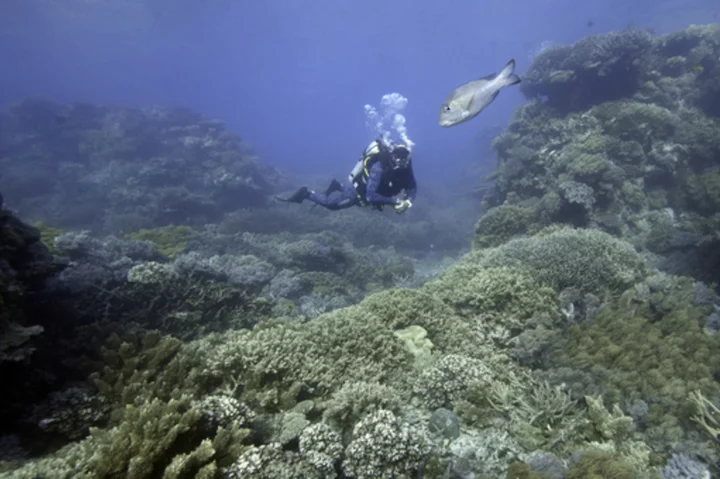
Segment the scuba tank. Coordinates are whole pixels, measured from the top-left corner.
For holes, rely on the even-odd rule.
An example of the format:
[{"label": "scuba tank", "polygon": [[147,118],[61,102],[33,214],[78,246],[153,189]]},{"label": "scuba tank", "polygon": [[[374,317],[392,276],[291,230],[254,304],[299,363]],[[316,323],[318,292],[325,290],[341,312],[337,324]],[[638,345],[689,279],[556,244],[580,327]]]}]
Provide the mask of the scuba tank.
[{"label": "scuba tank", "polygon": [[348,177],[350,183],[354,183],[357,176],[361,173],[363,169],[363,165],[364,157],[357,161],[357,162],[355,166],[351,171]]},{"label": "scuba tank", "polygon": [[383,139],[377,139],[367,146],[363,153],[362,157],[358,161],[355,166],[351,171],[348,177],[350,182],[354,184],[359,175],[361,174],[364,168],[364,163],[365,159],[382,151],[388,151],[389,147]]}]

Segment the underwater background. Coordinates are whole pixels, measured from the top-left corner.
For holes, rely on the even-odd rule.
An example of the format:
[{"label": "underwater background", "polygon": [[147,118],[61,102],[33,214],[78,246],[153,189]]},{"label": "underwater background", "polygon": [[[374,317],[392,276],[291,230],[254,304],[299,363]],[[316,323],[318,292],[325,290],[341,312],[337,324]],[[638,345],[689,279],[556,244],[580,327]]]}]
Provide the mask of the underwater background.
[{"label": "underwater background", "polygon": [[[689,479],[720,477],[720,104],[720,6],[710,1],[501,2],[213,0],[3,0],[0,11],[0,478],[376,478],[521,479],[638,478]],[[380,136],[411,145],[418,198],[404,214],[358,206],[340,211],[275,201],[304,185],[322,191],[334,177],[343,183],[369,143]],[[512,58],[521,83],[506,88],[474,119],[448,129],[437,124],[442,104],[455,87],[499,71]]]}]

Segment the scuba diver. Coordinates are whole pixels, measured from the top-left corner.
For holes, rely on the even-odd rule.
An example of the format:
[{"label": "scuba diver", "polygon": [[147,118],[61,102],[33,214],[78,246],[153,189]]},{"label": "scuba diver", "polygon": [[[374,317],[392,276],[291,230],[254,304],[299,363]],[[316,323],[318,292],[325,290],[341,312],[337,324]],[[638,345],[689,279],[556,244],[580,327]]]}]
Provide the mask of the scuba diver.
[{"label": "scuba diver", "polygon": [[[338,210],[356,206],[370,206],[380,211],[391,204],[397,213],[401,214],[411,207],[416,195],[417,188],[412,166],[411,150],[404,144],[395,145],[389,144],[378,138],[365,149],[361,158],[348,176],[349,182],[346,186],[333,179],[325,192],[318,193],[303,186],[288,198],[274,197],[283,202],[301,203],[307,200],[331,210]],[[403,198],[397,197],[404,191]]]}]

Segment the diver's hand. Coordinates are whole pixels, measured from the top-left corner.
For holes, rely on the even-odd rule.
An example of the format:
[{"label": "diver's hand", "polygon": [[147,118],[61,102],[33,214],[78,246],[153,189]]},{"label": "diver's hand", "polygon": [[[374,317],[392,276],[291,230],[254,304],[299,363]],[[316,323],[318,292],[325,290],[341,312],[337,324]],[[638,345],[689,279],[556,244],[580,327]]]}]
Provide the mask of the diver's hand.
[{"label": "diver's hand", "polygon": [[412,202],[410,200],[404,199],[406,200],[399,200],[394,207],[396,213],[401,214],[405,212],[406,210],[412,206]]}]

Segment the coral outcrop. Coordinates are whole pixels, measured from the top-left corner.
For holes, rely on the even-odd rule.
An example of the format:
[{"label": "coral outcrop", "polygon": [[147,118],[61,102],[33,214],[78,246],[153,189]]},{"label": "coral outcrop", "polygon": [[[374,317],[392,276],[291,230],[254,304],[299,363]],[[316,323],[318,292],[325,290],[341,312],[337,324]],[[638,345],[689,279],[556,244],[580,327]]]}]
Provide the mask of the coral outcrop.
[{"label": "coral outcrop", "polygon": [[30,98],[13,105],[0,115],[0,167],[3,173],[0,183],[8,200],[26,216],[43,220],[57,227],[78,229],[85,228],[115,233],[176,224],[201,224],[218,220],[225,212],[266,204],[268,195],[288,185],[279,173],[259,160],[237,135],[227,130],[223,123],[185,109],[103,107],[86,104],[58,104],[47,100]]},{"label": "coral outcrop", "polygon": [[522,90],[530,101],[517,110],[510,124],[493,142],[499,158],[495,186],[484,198],[488,212],[477,224],[476,247],[489,247],[512,236],[531,234],[550,224],[559,223],[600,229],[625,239],[645,251],[653,264],[668,272],[688,274],[705,281],[717,281],[720,261],[718,163],[720,146],[720,27],[715,23],[655,37],[643,31],[632,30],[589,36],[574,44],[551,47],[539,53],[523,78]]}]

